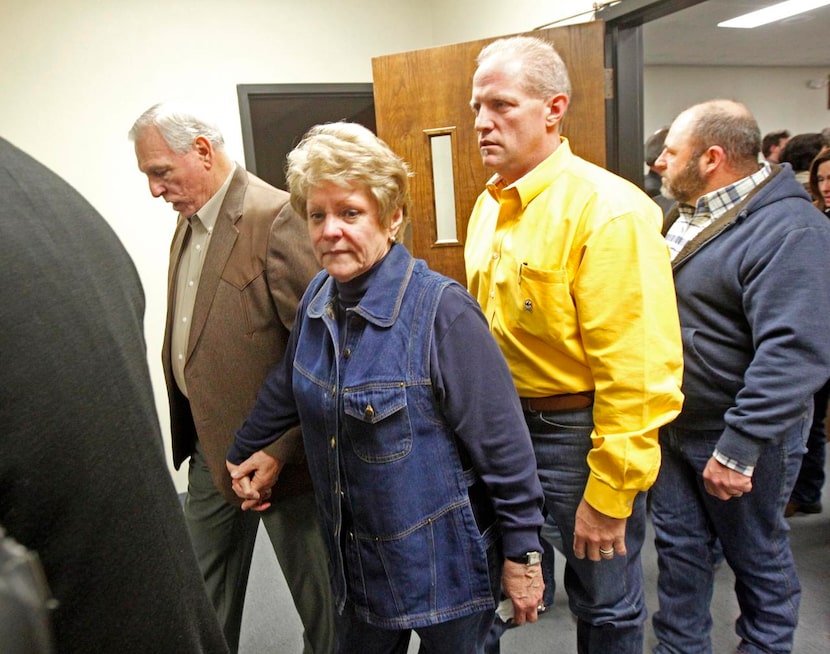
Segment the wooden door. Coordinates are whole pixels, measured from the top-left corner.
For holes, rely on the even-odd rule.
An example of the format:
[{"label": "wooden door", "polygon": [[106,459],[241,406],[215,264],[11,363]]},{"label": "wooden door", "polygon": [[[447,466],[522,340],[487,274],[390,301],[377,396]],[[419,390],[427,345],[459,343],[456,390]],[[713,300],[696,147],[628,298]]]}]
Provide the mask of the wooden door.
[{"label": "wooden door", "polygon": [[[406,241],[414,256],[425,259],[431,268],[466,284],[463,251],[468,219],[476,199],[492,173],[484,168],[478,149],[472,111],[469,106],[476,55],[494,38],[374,58],[373,72],[377,134],[409,163],[414,173],[412,184],[411,226]],[[562,124],[562,134],[568,138],[575,153],[601,166],[605,166],[605,101],[604,26],[600,20],[590,23],[538,31],[531,34],[552,42],[568,67],[573,88],[570,107]],[[449,162],[439,154],[448,152],[452,155]],[[432,166],[438,166],[437,180]]]}]

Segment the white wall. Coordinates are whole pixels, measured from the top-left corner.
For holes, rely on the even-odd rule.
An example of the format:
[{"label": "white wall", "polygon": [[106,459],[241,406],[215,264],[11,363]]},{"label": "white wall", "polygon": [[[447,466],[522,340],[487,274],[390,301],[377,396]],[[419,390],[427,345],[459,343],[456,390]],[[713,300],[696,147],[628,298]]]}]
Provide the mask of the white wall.
[{"label": "white wall", "polygon": [[[30,153],[71,182],[111,223],[136,262],[147,296],[146,331],[150,364],[163,431],[169,440],[167,410],[159,359],[165,309],[167,253],[176,215],[163,201],[151,198],[125,135],[134,119],[151,104],[164,99],[181,99],[205,105],[223,129],[231,156],[243,162],[236,84],[242,83],[371,82],[371,57],[381,55],[529,30],[592,8],[592,0],[453,0],[235,0],[38,0],[1,0],[0,23],[0,135]],[[819,101],[827,95],[806,89],[806,78],[827,73],[774,69],[772,84],[763,69],[671,69],[646,70],[646,130],[669,121],[687,104],[710,96],[739,93],[759,117],[764,131],[785,127],[795,132],[818,129],[830,123]],[[178,487],[184,488],[184,473],[174,474]]]},{"label": "white wall", "polygon": [[[0,16],[0,135],[34,156],[73,184],[111,223],[133,258],[143,281],[147,302],[145,325],[152,378],[165,439],[169,440],[167,409],[159,357],[165,311],[167,253],[176,215],[163,201],[151,198],[126,134],[134,119],[151,104],[163,99],[180,99],[206,107],[223,129],[229,152],[237,161],[244,162],[236,90],[238,83],[371,82],[371,57],[525,30],[590,7],[590,0],[514,0],[509,7],[491,0],[448,2],[441,0],[235,0],[41,0],[2,0]],[[173,474],[178,487],[184,489],[186,476],[183,471]]]},{"label": "white wall", "polygon": [[584,22],[592,17],[591,11],[595,0],[512,0],[508,1],[484,0],[432,0],[433,10],[433,37],[436,45],[441,45],[530,31],[539,27],[544,27],[553,21],[562,20],[557,26],[576,22]]},{"label": "white wall", "polygon": [[830,114],[827,88],[815,90],[807,87],[807,80],[826,80],[830,68],[695,67],[669,66],[652,66],[644,69],[644,133],[648,135],[663,125],[668,125],[680,111],[697,102],[714,98],[723,98],[737,100],[747,105],[758,121],[762,134],[787,128],[792,134],[821,131],[825,127],[830,127]]},{"label": "white wall", "polygon": [[[300,2],[285,0],[140,0],[3,0],[0,14],[0,135],[42,161],[73,184],[110,222],[132,255],[143,281],[147,302],[145,326],[154,387],[165,439],[169,433],[164,384],[159,359],[165,311],[167,255],[176,215],[168,205],[151,197],[126,135],[135,118],[150,105],[162,99],[185,99],[207,107],[223,129],[231,156],[244,162],[236,90],[237,83],[371,82],[371,57],[431,45],[431,16],[420,9],[420,3],[384,0],[304,0]],[[178,487],[184,488],[184,471],[174,475]]]}]

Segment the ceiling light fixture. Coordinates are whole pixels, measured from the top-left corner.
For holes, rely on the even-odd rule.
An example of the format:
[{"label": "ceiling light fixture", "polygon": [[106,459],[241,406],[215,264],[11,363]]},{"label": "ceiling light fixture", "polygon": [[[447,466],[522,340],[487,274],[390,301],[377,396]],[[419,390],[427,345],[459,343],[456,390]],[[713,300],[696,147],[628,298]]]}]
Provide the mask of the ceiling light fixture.
[{"label": "ceiling light fixture", "polygon": [[753,28],[780,20],[830,4],[830,0],[788,0],[768,7],[745,14],[729,20],[718,23],[718,27],[735,28]]}]

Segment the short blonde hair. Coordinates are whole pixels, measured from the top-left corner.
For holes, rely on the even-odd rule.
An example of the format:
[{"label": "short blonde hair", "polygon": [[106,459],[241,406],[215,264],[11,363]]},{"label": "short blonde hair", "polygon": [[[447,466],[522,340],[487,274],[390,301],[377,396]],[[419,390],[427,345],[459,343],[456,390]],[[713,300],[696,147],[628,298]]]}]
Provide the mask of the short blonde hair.
[{"label": "short blonde hair", "polygon": [[408,220],[410,170],[406,162],[392,151],[387,144],[362,125],[344,122],[317,125],[311,128],[296,147],[288,154],[286,172],[291,205],[299,215],[306,216],[307,199],[311,189],[326,183],[333,183],[342,187],[348,187],[356,184],[365,186],[377,201],[381,226],[389,227],[392,217],[398,209],[402,209],[403,221],[395,237],[396,241],[401,240]]},{"label": "short blonde hair", "polygon": [[479,66],[490,58],[499,57],[507,59],[517,59],[521,61],[521,77],[520,82],[523,88],[530,96],[541,99],[547,99],[561,93],[571,97],[571,84],[566,66],[552,44],[536,37],[524,36],[514,36],[498,39],[485,46],[479,54],[476,61]]}]

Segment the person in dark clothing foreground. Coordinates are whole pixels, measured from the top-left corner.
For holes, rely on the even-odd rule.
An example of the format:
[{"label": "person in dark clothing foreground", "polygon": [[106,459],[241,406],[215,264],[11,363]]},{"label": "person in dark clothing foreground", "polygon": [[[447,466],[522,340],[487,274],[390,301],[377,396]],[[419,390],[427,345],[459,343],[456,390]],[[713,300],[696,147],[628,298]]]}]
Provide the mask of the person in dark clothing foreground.
[{"label": "person in dark clothing foreground", "polygon": [[94,208],[62,179],[6,140],[0,139],[0,264],[4,280],[0,302],[0,522],[11,537],[39,555],[56,605],[51,617],[55,649],[62,654],[100,652],[174,654],[227,653],[227,647],[202,582],[183,519],[181,507],[163,455],[162,440],[149,377],[143,332],[144,294],[135,267],[116,235]]}]

